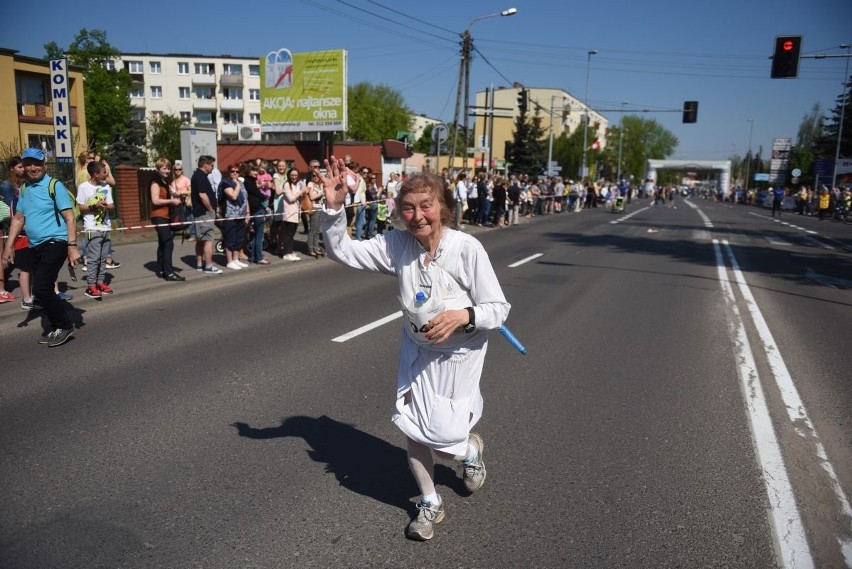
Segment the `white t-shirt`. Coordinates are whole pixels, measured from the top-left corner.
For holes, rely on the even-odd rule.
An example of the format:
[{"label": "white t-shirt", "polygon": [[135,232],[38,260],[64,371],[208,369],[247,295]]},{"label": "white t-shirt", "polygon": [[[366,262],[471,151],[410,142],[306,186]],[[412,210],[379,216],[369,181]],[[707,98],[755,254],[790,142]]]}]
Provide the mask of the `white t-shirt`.
[{"label": "white t-shirt", "polygon": [[[91,205],[97,201],[103,201],[108,204],[114,204],[110,185],[104,183],[98,186],[87,181],[83,183],[78,187],[77,196],[77,202],[81,205]],[[84,230],[93,231],[107,231],[111,230],[111,222],[108,211],[102,210],[83,214],[83,220]]]}]

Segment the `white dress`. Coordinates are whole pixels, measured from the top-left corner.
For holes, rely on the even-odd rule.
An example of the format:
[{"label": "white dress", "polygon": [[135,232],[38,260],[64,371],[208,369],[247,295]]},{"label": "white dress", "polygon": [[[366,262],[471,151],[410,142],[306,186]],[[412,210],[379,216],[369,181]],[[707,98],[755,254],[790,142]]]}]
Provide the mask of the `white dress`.
[{"label": "white dress", "polygon": [[[397,375],[397,398],[392,420],[409,437],[431,448],[456,455],[465,454],[469,430],[481,417],[483,405],[479,384],[490,331],[499,328],[505,320],[510,309],[484,248],[474,237],[445,227],[434,260],[426,266],[427,254],[415,237],[405,229],[390,231],[369,240],[359,241],[349,238],[346,229],[346,219],[342,208],[336,212],[324,208],[321,218],[326,251],[329,257],[350,267],[393,275],[398,278],[400,302],[405,313],[401,334],[401,350]],[[474,307],[476,328],[472,333],[456,332],[440,345],[435,345],[418,333],[410,315],[415,294],[422,290],[446,310]],[[406,392],[411,394],[410,404],[403,403]]]}]

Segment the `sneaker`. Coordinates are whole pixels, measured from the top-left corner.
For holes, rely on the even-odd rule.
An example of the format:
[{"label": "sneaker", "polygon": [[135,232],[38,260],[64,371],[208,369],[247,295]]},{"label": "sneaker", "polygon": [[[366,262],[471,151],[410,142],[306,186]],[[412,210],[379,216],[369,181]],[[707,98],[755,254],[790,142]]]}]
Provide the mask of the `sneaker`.
[{"label": "sneaker", "polygon": [[103,294],[113,294],[113,290],[105,283],[99,283],[97,286],[98,290]]},{"label": "sneaker", "polygon": [[300,257],[294,253],[290,253],[292,254],[286,255],[283,257],[285,260],[292,261],[300,261]]},{"label": "sneaker", "polygon": [[21,304],[21,308],[25,310],[39,310],[43,307],[37,303],[34,298],[29,299],[31,300],[22,299]]},{"label": "sneaker", "polygon": [[198,272],[203,272],[203,266],[201,265],[197,265],[196,270]]},{"label": "sneaker", "polygon": [[234,262],[236,263],[242,267],[243,268],[248,268],[249,266],[249,264],[244,262],[240,259]]},{"label": "sneaker", "polygon": [[63,344],[70,339],[73,334],[74,330],[72,327],[67,329],[58,329],[53,331],[49,336],[48,347],[54,347],[59,346]]},{"label": "sneaker", "polygon": [[69,301],[73,299],[74,298],[72,294],[67,292],[59,292],[58,294],[57,292],[57,297],[61,300],[65,301]]},{"label": "sneaker", "polygon": [[225,266],[228,268],[234,270],[240,270],[244,267],[236,261],[232,261]]},{"label": "sneaker", "polygon": [[221,274],[224,272],[222,270],[214,265],[214,266],[204,268],[202,271],[204,274],[211,275],[216,275]]},{"label": "sneaker", "polygon": [[442,502],[436,505],[430,502],[426,502],[422,500],[417,505],[418,513],[417,517],[411,521],[407,528],[407,537],[414,540],[421,541],[426,541],[432,539],[434,535],[434,527],[444,519],[445,515],[445,511]]},{"label": "sneaker", "polygon": [[479,489],[484,483],[486,476],[486,471],[483,460],[484,446],[484,441],[480,434],[475,433],[471,433],[469,437],[470,442],[477,448],[477,456],[470,462],[465,461],[463,465],[464,469],[463,476],[464,483],[469,492],[473,492]]},{"label": "sneaker", "polygon": [[81,268],[82,271],[87,272],[87,264],[83,264]]},{"label": "sneaker", "polygon": [[53,333],[54,332],[46,332],[42,334],[41,334],[38,339],[38,344],[44,345],[49,343],[51,337]]},{"label": "sneaker", "polygon": [[114,260],[110,261],[108,260],[105,265],[107,269],[116,269],[121,267],[121,263]]},{"label": "sneaker", "polygon": [[97,299],[101,299],[102,297],[101,291],[99,290],[97,286],[92,285],[87,287],[84,294],[90,298]]},{"label": "sneaker", "polygon": [[4,303],[9,302],[16,300],[16,297],[8,291],[4,290],[0,291],[0,303]]}]

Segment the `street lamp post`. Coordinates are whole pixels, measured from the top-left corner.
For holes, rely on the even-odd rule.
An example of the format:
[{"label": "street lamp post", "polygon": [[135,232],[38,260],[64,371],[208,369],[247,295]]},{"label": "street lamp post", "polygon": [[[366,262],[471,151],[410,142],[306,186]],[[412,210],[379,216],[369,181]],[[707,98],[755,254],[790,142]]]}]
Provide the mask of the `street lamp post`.
[{"label": "street lamp post", "polygon": [[454,134],[451,147],[450,168],[452,168],[457,149],[458,127],[462,93],[462,85],[464,85],[464,124],[465,142],[463,168],[467,169],[467,143],[469,103],[470,60],[473,48],[473,42],[471,34],[471,29],[474,23],[483,19],[499,16],[511,16],[517,13],[517,9],[513,7],[496,13],[480,16],[471,20],[465,31],[461,35],[461,61],[456,104],[453,123],[454,127]]},{"label": "street lamp post", "polygon": [[617,182],[621,181],[622,152],[623,140],[623,120],[624,106],[629,102],[621,102],[621,111],[619,131],[619,144],[617,164]]},{"label": "street lamp post", "polygon": [[745,174],[745,190],[746,198],[747,200],[749,182],[751,157],[752,135],[753,129],[754,119],[750,118],[746,120],[750,123],[749,138],[748,149],[746,165]]},{"label": "street lamp post", "polygon": [[584,106],[585,106],[585,118],[583,144],[582,161],[581,170],[579,174],[581,180],[587,176],[587,149],[588,137],[589,113],[589,107],[588,105],[589,91],[590,63],[591,57],[599,52],[595,49],[587,51],[587,71]]},{"label": "street lamp post", "polygon": [[848,88],[847,81],[849,81],[849,62],[852,44],[841,44],[839,47],[847,49],[847,54],[843,85],[843,97],[841,107],[840,121],[838,127],[838,132],[834,165],[831,187],[834,188],[837,183],[838,167],[840,156],[840,150],[842,138],[845,110],[847,103],[847,96]]}]

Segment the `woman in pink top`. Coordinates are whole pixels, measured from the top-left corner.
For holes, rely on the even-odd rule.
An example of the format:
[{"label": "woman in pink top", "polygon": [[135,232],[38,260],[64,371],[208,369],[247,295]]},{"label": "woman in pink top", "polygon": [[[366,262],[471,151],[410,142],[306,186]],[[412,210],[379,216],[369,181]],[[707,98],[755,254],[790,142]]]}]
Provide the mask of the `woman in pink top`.
[{"label": "woman in pink top", "polygon": [[285,260],[292,261],[299,261],[300,257],[294,253],[294,237],[297,230],[300,217],[300,200],[303,194],[307,191],[307,187],[301,187],[299,183],[300,175],[296,168],[290,168],[287,172],[287,179],[282,183],[277,177],[275,181],[275,194],[281,200],[282,206],[281,210],[282,219],[279,225],[276,237],[276,255]]}]

